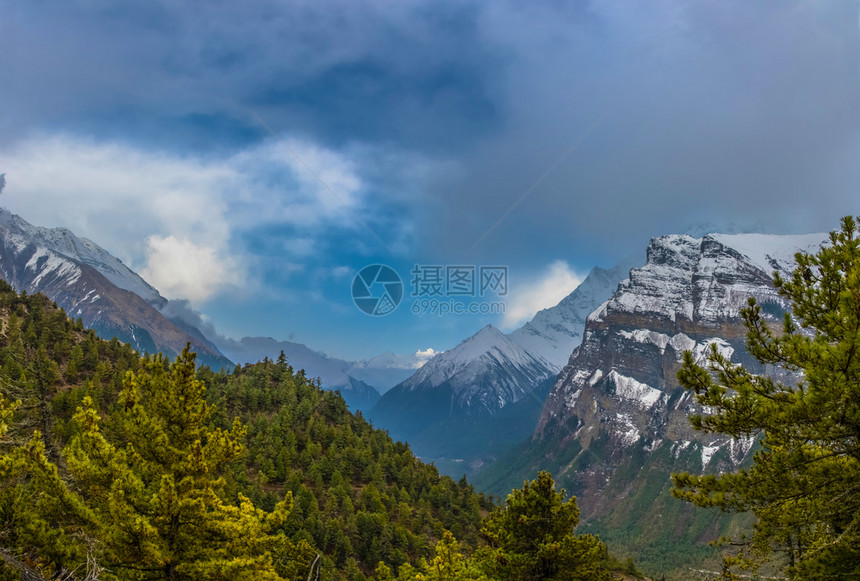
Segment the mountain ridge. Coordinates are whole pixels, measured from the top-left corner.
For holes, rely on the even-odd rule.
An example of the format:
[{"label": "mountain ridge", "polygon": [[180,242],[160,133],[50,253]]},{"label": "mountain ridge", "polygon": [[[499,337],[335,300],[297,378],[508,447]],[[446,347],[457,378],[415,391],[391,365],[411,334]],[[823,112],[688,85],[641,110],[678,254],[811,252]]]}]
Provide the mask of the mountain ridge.
[{"label": "mountain ridge", "polygon": [[141,352],[163,351],[170,356],[176,356],[188,342],[198,352],[200,361],[216,368],[231,366],[231,362],[207,341],[187,333],[159,312],[156,307],[132,290],[118,286],[101,271],[109,272],[114,280],[124,280],[125,286],[142,288],[152,299],[167,302],[156,291],[120,261],[91,241],[77,238],[69,229],[51,229],[34,226],[4,208],[0,208],[0,275],[16,289],[30,293],[41,292],[64,309],[72,318],[81,318],[85,325],[106,338],[116,337]]}]

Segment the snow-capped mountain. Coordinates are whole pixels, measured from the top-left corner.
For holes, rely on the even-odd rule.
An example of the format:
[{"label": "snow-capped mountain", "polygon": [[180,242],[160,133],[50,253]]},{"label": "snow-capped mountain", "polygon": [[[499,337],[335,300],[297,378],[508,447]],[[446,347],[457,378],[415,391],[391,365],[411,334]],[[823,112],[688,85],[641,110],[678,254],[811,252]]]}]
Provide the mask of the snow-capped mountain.
[{"label": "snow-capped mountain", "polygon": [[[773,270],[786,274],[793,268],[795,252],[815,252],[827,239],[827,235],[777,236],[756,234],[710,235],[698,239],[685,234],[651,239],[645,266],[633,269],[615,293],[587,317],[583,341],[573,352],[547,398],[538,426],[531,440],[515,454],[478,476],[477,483],[492,492],[505,490],[531,474],[535,468],[548,469],[567,490],[582,499],[583,517],[611,523],[619,530],[645,530],[662,510],[673,511],[667,485],[670,472],[731,470],[745,460],[755,441],[693,431],[688,415],[705,412],[679,384],[676,375],[686,349],[701,359],[712,343],[726,356],[758,373],[783,374],[781,370],[763,369],[745,350],[746,329],[739,314],[751,295],[762,305],[763,312],[775,325],[790,306],[772,287]],[[672,523],[671,529],[689,530],[680,524]]]},{"label": "snow-capped mountain", "polygon": [[0,225],[6,230],[17,233],[21,239],[38,247],[44,248],[83,264],[93,267],[118,288],[133,292],[154,306],[161,306],[167,301],[157,290],[118,259],[89,239],[77,236],[65,227],[47,228],[32,225],[4,208],[0,208]]},{"label": "snow-capped mountain", "polygon": [[109,339],[115,336],[140,351],[161,352],[175,357],[189,341],[198,355],[198,361],[216,368],[232,364],[196,328],[190,333],[158,312],[167,302],[158,292],[116,258],[90,240],[79,238],[65,228],[48,229],[35,226],[0,207],[0,275],[15,288],[30,293],[41,292],[57,303],[73,318],[81,318],[85,326],[93,329],[101,336]]},{"label": "snow-capped mountain", "polygon": [[[529,353],[509,337],[491,325],[487,325],[477,333],[454,348],[435,357],[395,388],[399,391],[408,392],[424,389],[433,389],[443,384],[448,384],[457,398],[456,407],[474,410],[475,415],[490,413],[520,399],[533,383],[524,386],[519,379],[524,378],[532,382],[539,382],[546,377],[551,364],[539,356]],[[499,379],[484,384],[492,389],[478,390],[474,389],[477,382],[484,382],[486,372]]]},{"label": "snow-capped mountain", "polygon": [[511,333],[510,338],[528,352],[536,355],[549,362],[556,373],[566,364],[572,351],[582,340],[586,317],[615,291],[619,282],[627,278],[630,269],[641,264],[639,257],[630,256],[610,270],[595,267],[576,289],[555,306],[539,311],[529,323]]},{"label": "snow-capped mountain", "polygon": [[734,361],[755,365],[745,350],[746,330],[739,316],[749,297],[756,297],[766,316],[776,323],[789,306],[772,285],[772,271],[788,274],[794,263],[794,254],[799,251],[814,252],[826,241],[826,235],[778,236],[755,234],[726,235],[714,234],[699,239],[683,234],[652,239],[647,252],[647,265],[631,270],[629,279],[621,283],[615,294],[588,317],[583,343],[575,349],[547,399],[537,434],[545,438],[561,427],[576,424],[577,439],[585,449],[603,431],[616,452],[633,445],[691,447],[700,450],[704,469],[719,451],[726,451],[725,461],[740,463],[750,445],[692,431],[686,420],[690,413],[701,412],[674,377],[686,349],[702,357],[712,343]]},{"label": "snow-capped mountain", "polygon": [[386,393],[369,414],[377,424],[390,430],[395,436],[407,438],[434,424],[454,417],[492,415],[507,405],[519,401],[534,387],[553,374],[550,363],[527,352],[514,341],[493,326],[488,325],[452,349],[433,357],[413,375]]},{"label": "snow-capped mountain", "polygon": [[[648,249],[648,262],[643,268],[633,269],[628,280],[622,283],[615,294],[587,318],[585,340],[573,353],[548,399],[539,432],[572,414],[579,418],[592,417],[592,403],[602,404],[608,398],[613,401],[612,408],[639,408],[647,414],[635,414],[620,411],[600,417],[602,427],[610,430],[621,444],[632,445],[644,434],[653,439],[661,435],[676,416],[680,419],[679,432],[699,439],[685,428],[685,418],[692,410],[689,395],[680,391],[675,375],[685,349],[701,355],[712,342],[736,361],[752,364],[745,352],[745,329],[739,315],[749,297],[755,297],[768,317],[775,321],[790,307],[772,285],[772,271],[787,275],[793,266],[795,252],[817,250],[826,239],[826,235],[774,236],[755,234],[725,235],[716,234],[697,239],[687,235],[668,236],[652,239]],[[676,394],[684,399],[667,408],[669,400]],[[727,439],[720,447],[731,446]]]}]

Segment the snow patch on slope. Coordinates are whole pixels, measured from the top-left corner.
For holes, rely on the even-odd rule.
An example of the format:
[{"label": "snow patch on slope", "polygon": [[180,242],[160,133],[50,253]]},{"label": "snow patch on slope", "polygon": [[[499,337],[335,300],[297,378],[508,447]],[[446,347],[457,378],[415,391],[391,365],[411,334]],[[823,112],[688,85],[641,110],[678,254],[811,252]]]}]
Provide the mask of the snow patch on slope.
[{"label": "snow patch on slope", "polygon": [[663,392],[638,381],[634,379],[620,374],[614,370],[609,373],[608,378],[614,383],[615,387],[616,396],[622,399],[634,402],[638,406],[643,409],[648,409],[654,406],[659,400]]},{"label": "snow patch on slope", "polygon": [[24,267],[36,273],[32,284],[37,287],[45,276],[53,275],[59,278],[65,278],[65,285],[69,286],[75,283],[81,277],[81,272],[77,265],[65,258],[55,253],[43,248],[39,248],[28,261]]},{"label": "snow patch on slope", "polygon": [[705,361],[710,354],[711,353],[712,345],[716,347],[718,353],[725,358],[730,360],[734,352],[734,348],[724,339],[717,337],[713,337],[697,344],[692,350],[694,358],[700,362]]},{"label": "snow patch on slope", "polygon": [[708,235],[724,245],[737,251],[746,257],[754,265],[769,274],[774,270],[790,271],[795,263],[794,257],[797,252],[815,253],[827,239],[827,235],[817,234],[797,235],[736,234],[714,234]]},{"label": "snow patch on slope", "polygon": [[671,340],[669,336],[661,333],[644,329],[637,329],[633,331],[619,331],[619,335],[627,339],[629,339],[639,343],[655,345],[660,349],[661,354],[663,353],[667,345]]},{"label": "snow patch on slope", "polygon": [[714,454],[722,447],[714,442],[709,445],[703,446],[702,451],[702,466],[703,470],[707,467],[711,460]]},{"label": "snow patch on slope", "polygon": [[680,354],[686,351],[692,350],[696,344],[694,340],[683,333],[678,333],[672,337],[669,344],[672,348]]},{"label": "snow patch on slope", "polygon": [[627,414],[620,413],[616,415],[616,421],[622,426],[618,433],[619,438],[625,446],[629,446],[635,444],[638,440],[640,436],[640,432],[634,423],[632,418]]}]

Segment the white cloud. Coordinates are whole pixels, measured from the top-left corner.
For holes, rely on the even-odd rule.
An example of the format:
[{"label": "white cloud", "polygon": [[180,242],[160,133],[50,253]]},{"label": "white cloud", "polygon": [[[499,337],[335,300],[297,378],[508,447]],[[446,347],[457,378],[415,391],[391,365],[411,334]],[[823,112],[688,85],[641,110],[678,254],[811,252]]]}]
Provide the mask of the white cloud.
[{"label": "white cloud", "polygon": [[582,278],[574,272],[566,262],[559,260],[550,264],[546,270],[533,281],[512,285],[501,324],[504,329],[512,329],[520,326],[532,318],[539,310],[555,306],[581,283]]},{"label": "white cloud", "polygon": [[334,227],[358,229],[354,215],[362,209],[365,186],[350,156],[295,139],[265,142],[225,157],[183,156],[141,149],[125,144],[100,142],[68,135],[53,135],[22,140],[3,154],[3,169],[12,180],[4,193],[4,204],[29,221],[41,226],[64,226],[95,241],[136,269],[168,298],[186,298],[196,305],[239,283],[251,284],[254,257],[238,245],[237,234],[268,225],[288,226],[294,234],[282,244],[293,257],[306,258],[315,252],[313,241],[318,234]]},{"label": "white cloud", "polygon": [[232,259],[219,257],[216,249],[198,245],[186,239],[179,239],[174,236],[150,236],[147,241],[147,264],[140,274],[169,298],[186,298],[192,303],[202,303],[219,289],[229,285],[237,286],[242,282],[237,275],[239,271]]},{"label": "white cloud", "polygon": [[420,368],[435,356],[443,352],[437,351],[432,348],[428,348],[424,350],[419,350],[414,353],[414,357],[417,359],[413,365],[413,368],[418,369]]}]

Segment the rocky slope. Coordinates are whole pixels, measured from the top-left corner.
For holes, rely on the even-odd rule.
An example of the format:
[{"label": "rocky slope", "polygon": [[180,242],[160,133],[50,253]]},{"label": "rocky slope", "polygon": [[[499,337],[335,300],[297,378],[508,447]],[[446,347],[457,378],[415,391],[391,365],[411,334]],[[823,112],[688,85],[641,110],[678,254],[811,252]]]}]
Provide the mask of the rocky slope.
[{"label": "rocky slope", "polygon": [[[826,235],[778,236],[748,235],[667,236],[653,239],[648,247],[646,266],[631,270],[629,279],[621,283],[613,296],[587,317],[583,342],[575,349],[550,392],[533,437],[510,456],[478,476],[478,484],[489,491],[503,493],[538,467],[552,470],[561,484],[580,498],[584,517],[598,528],[611,522],[613,531],[642,531],[632,542],[660,539],[659,530],[650,535],[646,532],[664,513],[681,510],[668,495],[670,473],[674,471],[716,471],[733,469],[745,461],[754,443],[751,439],[739,440],[692,431],[687,417],[703,411],[677,382],[676,375],[685,349],[702,358],[712,344],[735,362],[742,362],[758,372],[774,372],[759,368],[745,350],[745,329],[738,314],[752,295],[760,302],[766,315],[776,322],[789,307],[772,286],[772,271],[789,272],[797,251],[815,251],[826,239]],[[689,534],[707,534],[687,522],[682,526],[674,522],[670,525]],[[710,536],[720,528],[711,522]],[[699,518],[685,512],[687,519]]]},{"label": "rocky slope", "polygon": [[[823,235],[781,237],[758,235],[709,235],[699,239],[688,236],[670,236],[653,239],[648,248],[648,263],[642,268],[631,270],[629,279],[621,284],[615,294],[588,317],[584,341],[573,353],[550,394],[537,432],[541,436],[554,425],[566,425],[573,417],[585,427],[578,440],[586,444],[600,425],[620,447],[632,445],[642,439],[656,441],[666,438],[679,443],[696,440],[700,446],[723,449],[732,445],[727,441],[700,443],[701,435],[691,433],[685,418],[696,408],[675,377],[683,351],[690,350],[701,358],[712,343],[735,361],[754,366],[745,350],[745,329],[738,314],[751,296],[756,298],[769,318],[776,322],[789,307],[772,286],[772,271],[790,272],[795,251],[815,249],[826,239]],[[710,452],[703,451],[703,464],[707,465]],[[743,457],[743,445],[734,459]]]},{"label": "rocky slope", "polygon": [[17,216],[0,207],[0,275],[16,289],[30,293],[41,292],[59,305],[72,317],[81,319],[86,327],[93,329],[101,336],[108,339],[115,337],[142,352],[161,351],[170,356],[178,354],[188,341],[198,353],[198,361],[216,368],[233,365],[198,330],[188,331],[171,321],[158,310],[168,302],[158,292],[116,258],[90,240],[79,238],[65,228],[47,229],[34,226]]}]

